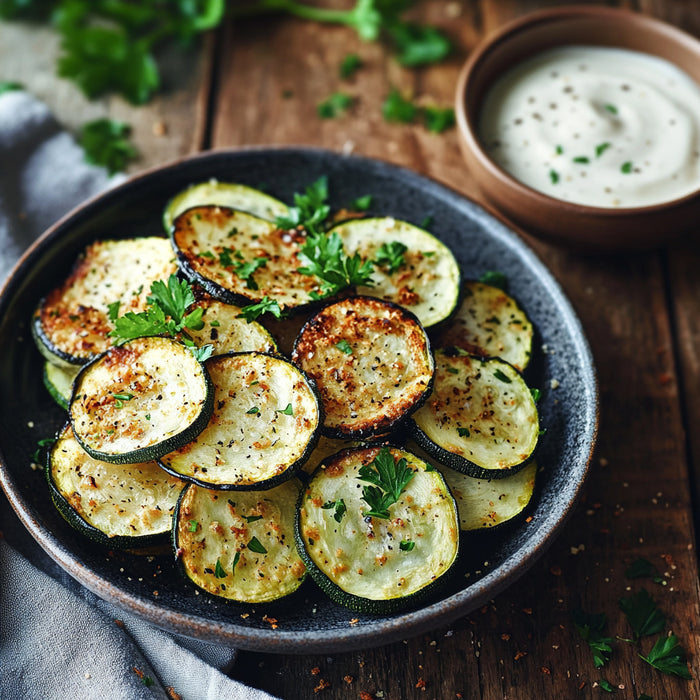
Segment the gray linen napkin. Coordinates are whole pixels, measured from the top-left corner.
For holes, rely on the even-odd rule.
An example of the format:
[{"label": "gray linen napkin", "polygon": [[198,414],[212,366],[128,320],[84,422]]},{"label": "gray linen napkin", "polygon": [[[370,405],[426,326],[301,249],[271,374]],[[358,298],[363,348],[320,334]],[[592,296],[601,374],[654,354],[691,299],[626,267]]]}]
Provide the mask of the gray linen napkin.
[{"label": "gray linen napkin", "polygon": [[[77,583],[48,557],[30,537],[12,511],[4,495],[0,494],[0,525],[4,539],[0,539],[0,697],[4,700],[103,700],[171,698],[186,700],[274,700],[271,696],[230,679],[224,673],[235,661],[235,650],[167,633],[104,601]],[[86,165],[81,148],[57,123],[46,106],[28,94],[20,91],[0,94],[0,284],[4,280],[22,251],[46,228],[81,201],[121,180],[109,178],[103,169]]]}]

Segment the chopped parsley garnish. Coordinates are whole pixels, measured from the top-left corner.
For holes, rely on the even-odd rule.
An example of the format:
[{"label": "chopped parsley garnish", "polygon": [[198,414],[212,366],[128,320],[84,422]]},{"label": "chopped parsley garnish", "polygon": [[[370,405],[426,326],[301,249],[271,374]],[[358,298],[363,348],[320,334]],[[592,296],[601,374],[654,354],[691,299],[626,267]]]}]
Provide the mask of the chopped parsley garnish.
[{"label": "chopped parsley garnish", "polygon": [[137,149],[129,142],[128,138],[131,132],[131,128],[127,123],[106,118],[102,118],[83,124],[78,135],[78,140],[85,153],[85,160],[89,163],[105,167],[110,175],[124,170],[127,163],[138,155]]},{"label": "chopped parsley garnish", "polygon": [[397,88],[393,88],[385,99],[382,105],[382,112],[384,119],[388,122],[411,123],[415,120],[418,114],[418,107],[404,97]]},{"label": "chopped parsley garnish", "polygon": [[246,282],[247,289],[258,290],[258,285],[253,278],[253,274],[260,268],[266,266],[268,261],[267,257],[257,257],[252,261],[246,262],[238,261],[233,263],[233,269],[235,274],[242,280]]},{"label": "chopped parsley garnish", "polygon": [[264,517],[261,515],[255,515],[251,516],[244,516],[244,518],[248,524],[249,523],[255,522],[262,519]]},{"label": "chopped parsley garnish", "polygon": [[379,249],[373,262],[376,266],[385,268],[389,274],[395,273],[399,268],[405,264],[405,259],[404,254],[408,249],[406,245],[398,241],[393,241],[389,243],[384,243]]},{"label": "chopped parsley garnish", "polygon": [[651,562],[644,558],[639,558],[632,562],[625,572],[625,576],[630,579],[643,578],[650,578],[656,583],[663,583],[664,579],[660,574],[658,570]]},{"label": "chopped parsley garnish", "polygon": [[334,511],[333,516],[336,522],[340,523],[347,510],[346,505],[342,498],[335,501],[329,501],[323,504],[322,508],[327,510],[328,509],[333,509]]},{"label": "chopped parsley garnish", "polygon": [[597,145],[595,149],[596,157],[600,157],[606,150],[610,148],[612,144],[608,142],[605,142],[598,145]]},{"label": "chopped parsley garnish", "polygon": [[121,305],[121,301],[115,301],[115,302],[108,304],[108,316],[109,320],[113,323],[115,322],[119,314],[119,310]]},{"label": "chopped parsley garnish", "polygon": [[115,399],[114,404],[117,409],[123,408],[123,402],[132,400],[135,396],[133,394],[113,393],[112,396]]},{"label": "chopped parsley garnish", "polygon": [[232,574],[235,575],[235,568],[239,562],[241,556],[240,552],[237,551],[234,557],[234,558],[232,566]]},{"label": "chopped parsley garnish", "polygon": [[343,339],[338,341],[335,345],[340,351],[348,355],[354,354],[352,348],[347,340]]},{"label": "chopped parsley garnish", "polygon": [[686,662],[686,654],[678,639],[675,635],[672,634],[667,637],[660,637],[656,642],[649,654],[645,657],[640,655],[641,658],[655,668],[663,673],[671,675],[675,675],[688,680],[692,678]]},{"label": "chopped parsley garnish", "polygon": [[628,162],[623,163],[621,167],[621,172],[624,174],[629,174],[633,172],[633,163],[630,161],[626,161]]},{"label": "chopped parsley garnish", "polygon": [[615,106],[611,104],[606,104],[604,107],[609,113],[614,114],[618,114],[618,108]]},{"label": "chopped parsley garnish", "polygon": [[305,229],[311,234],[321,231],[330,212],[330,207],[327,203],[328,193],[328,184],[327,177],[323,176],[307,187],[303,193],[294,193],[294,206],[289,208],[288,216],[276,217],[275,224],[285,231],[300,227]]},{"label": "chopped parsley garnish", "polygon": [[573,162],[575,163],[582,164],[588,164],[590,163],[590,159],[586,156],[578,156],[573,158]]},{"label": "chopped parsley garnish", "polygon": [[503,273],[496,271],[488,271],[481,275],[478,281],[483,284],[489,285],[500,289],[506,292],[508,291],[508,282],[507,277]]},{"label": "chopped parsley garnish", "polygon": [[254,535],[249,542],[247,546],[249,550],[261,554],[266,554],[267,550]]},{"label": "chopped parsley garnish", "polygon": [[293,416],[293,408],[291,403],[287,403],[289,404],[283,409],[276,409],[276,412],[284,414],[284,415]]},{"label": "chopped parsley garnish", "polygon": [[413,550],[415,546],[415,542],[410,540],[404,540],[399,543],[399,547],[401,551],[407,551],[409,552]]},{"label": "chopped parsley garnish", "polygon": [[206,250],[208,251],[203,251],[199,253],[199,257],[202,257],[210,259],[215,259],[215,255],[211,252],[213,251]]},{"label": "chopped parsley garnish", "polygon": [[398,501],[402,492],[414,476],[414,471],[409,468],[407,461],[403,456],[397,462],[388,447],[382,447],[370,464],[362,466],[359,471],[358,480],[369,482],[373,486],[363,486],[363,500],[369,505],[370,510],[364,513],[365,517],[374,517],[384,519],[390,519],[389,507]]},{"label": "chopped parsley garnish", "polygon": [[549,172],[549,176],[552,184],[558,184],[560,180],[560,176],[558,172],[552,169]]},{"label": "chopped parsley garnish", "polygon": [[451,367],[447,367],[446,370],[448,373],[456,375],[459,374],[459,370],[457,368]]},{"label": "chopped parsley garnish", "polygon": [[315,276],[320,279],[319,291],[313,290],[310,295],[312,299],[322,299],[333,295],[350,286],[373,286],[372,276],[372,263],[368,261],[363,261],[358,252],[351,257],[344,252],[342,240],[337,232],[331,232],[329,236],[323,233],[309,235],[297,256],[304,265],[296,270],[301,274]]},{"label": "chopped parsley garnish", "polygon": [[335,92],[326,99],[318,104],[317,109],[318,116],[324,119],[331,119],[339,116],[350,108],[354,102],[354,98],[342,92]]},{"label": "chopped parsley garnish", "polygon": [[241,313],[237,314],[237,318],[243,318],[249,323],[253,322],[260,316],[265,313],[271,313],[274,317],[278,319],[282,317],[282,311],[277,300],[272,299],[265,295],[259,302],[248,305],[241,308]]},{"label": "chopped parsley garnish", "polygon": [[348,54],[343,59],[339,68],[339,77],[346,80],[352,77],[363,65],[361,58],[356,54]]},{"label": "chopped parsley garnish", "polygon": [[[431,215],[426,215],[421,222],[419,226],[421,228],[426,229],[432,224],[433,220],[433,216]],[[424,253],[425,256],[428,253]]]},{"label": "chopped parsley garnish", "polygon": [[557,145],[555,149],[556,154],[559,155],[563,154],[564,151],[562,146],[561,145]]},{"label": "chopped parsley garnish", "polygon": [[455,125],[455,111],[451,108],[443,108],[432,106],[427,106],[422,109],[422,113],[425,125],[428,131],[435,133],[441,133]]},{"label": "chopped parsley garnish", "polygon": [[573,620],[576,628],[581,636],[588,644],[593,654],[594,664],[596,668],[601,668],[605,663],[609,661],[612,653],[611,643],[613,642],[613,638],[605,636],[604,632],[607,619],[605,613],[595,614],[589,614],[579,609],[573,611]]},{"label": "chopped parsley garnish", "polygon": [[190,520],[189,522],[188,529],[189,532],[196,532],[198,528],[198,521],[194,520]]},{"label": "chopped parsley garnish", "polygon": [[203,362],[208,359],[212,356],[215,347],[211,344],[207,344],[203,346],[197,347],[194,344],[190,345],[186,342],[185,344],[188,346],[193,355],[198,361]]},{"label": "chopped parsley garnish", "polygon": [[260,409],[257,407],[255,406],[246,411],[246,414],[254,415],[260,413]]},{"label": "chopped parsley garnish", "polygon": [[615,688],[614,687],[610,682],[603,678],[601,678],[599,682],[599,687],[606,692],[611,693],[615,692]]},{"label": "chopped parsley garnish", "polygon": [[530,391],[534,402],[539,402],[541,398],[541,390],[537,388],[531,388]]},{"label": "chopped parsley garnish", "polygon": [[220,327],[220,322],[217,320],[213,320],[210,322],[210,326],[213,327]]},{"label": "chopped parsley garnish", "polygon": [[20,91],[24,89],[24,87],[21,83],[12,81],[0,81],[0,95],[9,92],[16,91]]},{"label": "chopped parsley garnish", "polygon": [[203,308],[197,308],[188,314],[184,313],[195,301],[193,290],[185,280],[180,280],[174,274],[169,277],[167,284],[160,280],[152,282],[146,311],[138,313],[128,311],[124,316],[116,317],[118,310],[114,303],[110,305],[110,311],[115,327],[108,335],[114,338],[117,345],[136,338],[167,334],[174,337],[180,332],[187,338],[186,329],[201,330],[204,325],[202,318]]},{"label": "chopped parsley garnish", "polygon": [[354,211],[366,211],[371,205],[373,199],[372,195],[364,195],[356,199],[351,203],[349,208]]},{"label": "chopped parsley garnish", "polygon": [[470,437],[470,431],[468,428],[460,427],[458,428],[457,429],[458,435],[461,437]]},{"label": "chopped parsley garnish", "polygon": [[632,641],[638,641],[640,637],[662,632],[665,625],[665,616],[658,608],[652,597],[644,588],[630,597],[619,599],[619,607],[625,615],[632,629],[634,637]]},{"label": "chopped parsley garnish", "polygon": [[225,578],[227,575],[226,571],[224,570],[219,557],[217,559],[215,567],[215,574],[216,578]]},{"label": "chopped parsley garnish", "polygon": [[504,372],[499,369],[495,369],[493,373],[493,376],[497,379],[505,383],[511,383],[512,381]]},{"label": "chopped parsley garnish", "polygon": [[48,446],[52,445],[56,442],[56,438],[44,438],[37,441],[37,447],[32,456],[32,461],[37,464],[41,458],[41,453],[42,449]]}]

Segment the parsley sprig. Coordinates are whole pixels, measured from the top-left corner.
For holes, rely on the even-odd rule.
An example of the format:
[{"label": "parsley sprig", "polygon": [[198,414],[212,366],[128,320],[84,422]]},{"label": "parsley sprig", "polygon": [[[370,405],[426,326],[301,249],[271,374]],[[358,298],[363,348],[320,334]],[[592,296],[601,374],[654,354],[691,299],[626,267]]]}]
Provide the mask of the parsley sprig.
[{"label": "parsley sprig", "polygon": [[391,241],[393,242],[383,244],[379,249],[373,262],[376,266],[385,268],[389,275],[396,272],[399,268],[405,264],[405,258],[404,254],[408,249],[406,245],[398,241]]},{"label": "parsley sprig", "polygon": [[325,175],[306,187],[304,193],[294,193],[294,206],[289,208],[288,216],[276,218],[275,222],[277,226],[285,230],[301,227],[311,234],[315,234],[324,230],[325,222],[330,212],[330,207],[327,202],[328,196],[328,181]]},{"label": "parsley sprig", "polygon": [[389,448],[383,446],[370,464],[363,465],[359,471],[358,480],[369,482],[372,486],[363,486],[363,499],[369,506],[371,510],[364,512],[364,517],[373,517],[383,519],[390,519],[389,507],[398,501],[403,491],[416,473],[408,467],[407,460],[403,457],[396,461]]},{"label": "parsley sprig", "polygon": [[599,669],[606,664],[610,659],[612,652],[611,646],[614,639],[605,635],[605,628],[607,620],[605,613],[593,614],[587,613],[580,609],[573,611],[573,618],[575,626],[581,636],[588,644],[593,654],[594,666]]},{"label": "parsley sprig", "polygon": [[650,652],[647,656],[640,655],[641,658],[653,667],[665,674],[675,675],[688,680],[692,678],[686,662],[686,654],[684,649],[680,644],[678,639],[673,633],[668,636],[659,638]]},{"label": "parsley sprig", "polygon": [[85,123],[81,128],[78,137],[79,142],[85,152],[85,158],[87,162],[105,167],[110,175],[124,170],[127,163],[138,156],[138,151],[128,140],[132,128],[124,122],[103,118]]},{"label": "parsley sprig", "polygon": [[620,598],[619,603],[620,608],[625,615],[632,629],[634,637],[632,641],[637,642],[640,637],[662,632],[665,625],[665,616],[657,606],[652,597],[644,588],[628,598]]}]

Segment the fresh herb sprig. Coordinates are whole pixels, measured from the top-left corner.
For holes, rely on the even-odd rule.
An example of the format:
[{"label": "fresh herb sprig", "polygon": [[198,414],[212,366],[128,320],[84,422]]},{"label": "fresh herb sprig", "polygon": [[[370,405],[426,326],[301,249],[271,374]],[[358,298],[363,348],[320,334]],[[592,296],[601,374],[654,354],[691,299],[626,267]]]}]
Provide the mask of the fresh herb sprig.
[{"label": "fresh herb sprig", "polygon": [[620,608],[625,615],[632,629],[634,637],[631,641],[636,642],[643,636],[661,633],[665,625],[665,617],[651,596],[644,588],[628,598],[620,598],[619,603]]},{"label": "fresh herb sprig", "polygon": [[653,667],[665,674],[675,675],[688,680],[692,678],[686,662],[686,652],[675,635],[672,634],[666,637],[663,636],[658,639],[650,652],[647,656],[640,655],[641,658]]},{"label": "fresh herb sprig", "polygon": [[85,152],[85,158],[87,162],[105,167],[110,175],[124,170],[128,162],[138,156],[138,151],[128,140],[132,128],[124,122],[103,118],[85,123],[81,128],[78,135],[78,140]]},{"label": "fresh herb sprig", "polygon": [[610,659],[612,652],[612,646],[613,638],[605,635],[605,630],[607,619],[605,613],[593,614],[587,613],[582,610],[578,609],[573,612],[573,620],[576,628],[581,636],[588,644],[592,652],[595,667],[600,668],[606,664]]},{"label": "fresh herb sprig", "polygon": [[241,307],[241,311],[236,317],[244,319],[250,324],[265,313],[269,313],[276,318],[279,319],[283,317],[283,312],[277,300],[269,297],[266,295],[258,302]]},{"label": "fresh herb sprig", "polygon": [[408,249],[406,245],[398,241],[393,241],[389,243],[383,243],[377,252],[375,259],[372,261],[376,266],[385,268],[388,274],[392,274],[405,264],[405,254]]},{"label": "fresh herb sprig", "polygon": [[328,181],[325,175],[306,187],[304,193],[294,193],[294,206],[289,208],[288,216],[276,218],[275,224],[282,229],[289,230],[301,227],[311,234],[319,233],[324,230],[326,221],[330,212],[330,207],[327,202],[328,196]]},{"label": "fresh herb sprig", "polygon": [[415,475],[414,471],[408,467],[407,460],[402,457],[397,462],[388,447],[382,447],[372,462],[360,468],[358,479],[373,484],[369,486],[363,486],[363,499],[369,506],[371,510],[364,512],[364,517],[373,517],[383,519],[390,519],[389,507],[398,501],[403,491]]}]

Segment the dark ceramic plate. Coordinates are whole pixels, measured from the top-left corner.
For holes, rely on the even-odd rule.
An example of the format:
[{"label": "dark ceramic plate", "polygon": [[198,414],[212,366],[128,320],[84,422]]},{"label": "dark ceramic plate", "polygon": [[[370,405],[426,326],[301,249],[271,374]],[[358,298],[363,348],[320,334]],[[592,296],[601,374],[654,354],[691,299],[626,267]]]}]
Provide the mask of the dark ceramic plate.
[{"label": "dark ceramic plate", "polygon": [[[300,653],[354,649],[401,639],[446,623],[482,605],[524,573],[553,540],[571,510],[586,473],[597,429],[597,388],[591,354],[575,314],[550,273],[513,232],[478,206],[433,181],[385,163],[313,149],[253,149],[200,155],[145,174],[87,203],[63,219],[38,241],[19,263],[0,297],[0,397],[0,455],[3,487],[24,525],[48,553],[85,587],[163,628],[202,639],[258,650]],[[547,427],[537,459],[542,468],[529,514],[532,520],[469,538],[457,571],[446,590],[417,610],[385,617],[360,615],[333,604],[309,580],[290,601],[252,610],[198,593],[178,575],[169,556],[142,557],[125,553],[109,553],[87,540],[66,524],[52,505],[41,472],[28,468],[38,438],[52,435],[66,418],[42,386],[42,361],[31,340],[28,322],[38,299],[61,280],[82,248],[92,239],[160,233],[161,213],[168,199],[189,184],[214,177],[260,187],[284,201],[292,201],[292,194],[324,174],[329,178],[332,205],[339,208],[368,193],[373,195],[371,214],[391,215],[420,225],[430,215],[429,229],[454,250],[466,277],[477,277],[491,269],[506,273],[513,295],[518,298],[538,330],[535,356],[527,377],[531,386],[542,387],[541,421]],[[278,629],[272,629],[265,616],[277,618]],[[559,380],[559,389],[550,390],[551,379]]]}]

